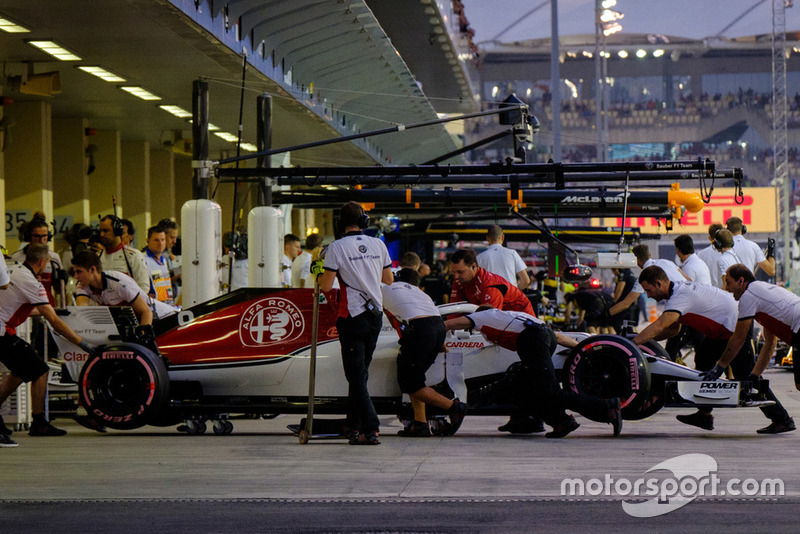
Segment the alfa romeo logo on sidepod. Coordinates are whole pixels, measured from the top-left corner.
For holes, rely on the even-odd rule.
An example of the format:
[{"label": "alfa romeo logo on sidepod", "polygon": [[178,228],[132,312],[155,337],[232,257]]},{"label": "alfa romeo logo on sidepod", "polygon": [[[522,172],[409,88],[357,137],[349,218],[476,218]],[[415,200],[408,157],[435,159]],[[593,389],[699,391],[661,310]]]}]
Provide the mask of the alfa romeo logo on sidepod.
[{"label": "alfa romeo logo on sidepod", "polygon": [[304,329],[304,319],[300,310],[290,301],[283,298],[271,297],[257,301],[248,308],[242,316],[239,329],[241,341],[245,346],[260,346],[293,340],[301,335]]}]

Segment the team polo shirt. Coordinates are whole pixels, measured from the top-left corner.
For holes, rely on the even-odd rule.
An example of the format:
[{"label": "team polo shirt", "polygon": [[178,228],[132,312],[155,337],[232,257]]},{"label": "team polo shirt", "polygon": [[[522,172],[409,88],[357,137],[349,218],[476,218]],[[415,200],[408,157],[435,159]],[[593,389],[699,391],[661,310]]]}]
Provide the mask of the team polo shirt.
[{"label": "team polo shirt", "polygon": [[511,283],[516,285],[516,274],[526,269],[526,265],[515,250],[504,247],[500,244],[492,244],[483,252],[477,255],[477,262],[479,266],[491,273],[497,274],[501,276]]},{"label": "team polo shirt", "polygon": [[759,246],[755,242],[748,240],[741,235],[734,235],[733,240],[734,244],[733,249],[741,260],[741,262],[746,266],[754,273],[757,265],[766,259],[764,253]]},{"label": "team polo shirt", "polygon": [[111,250],[106,249],[101,253],[100,258],[103,272],[117,271],[126,274],[136,281],[137,285],[146,293],[150,290],[151,281],[143,255],[139,250],[125,246],[121,243],[117,248]]},{"label": "team polo shirt", "polygon": [[724,276],[730,266],[737,264],[743,263],[737,253],[732,249],[728,249],[719,256],[718,262],[719,278],[720,282],[718,287],[723,287]]},{"label": "team polo shirt", "polygon": [[382,285],[381,290],[383,298],[383,307],[390,319],[393,326],[402,338],[402,332],[400,325],[404,322],[425,317],[440,317],[440,313],[430,297],[418,287],[405,282],[397,281],[389,285]]},{"label": "team polo shirt", "polygon": [[682,271],[694,282],[704,284],[711,285],[711,279],[710,272],[706,263],[693,253],[687,257],[683,264]]},{"label": "team polo shirt", "polygon": [[323,265],[324,269],[336,272],[340,283],[339,316],[344,317],[350,316],[355,317],[366,311],[365,303],[370,299],[378,306],[382,306],[382,296],[380,288],[383,269],[391,266],[391,259],[384,243],[379,239],[365,235],[361,231],[349,233],[329,245],[325,257]]},{"label": "team polo shirt", "polygon": [[736,301],[731,294],[713,286],[685,281],[670,284],[670,294],[665,306],[665,312],[675,312],[680,315],[678,322],[694,328],[706,336],[715,339],[728,339],[734,331],[738,313]]},{"label": "team polo shirt", "polygon": [[486,339],[502,347],[513,351],[517,351],[517,340],[520,333],[532,322],[536,324],[545,324],[539,319],[524,312],[490,309],[484,311],[473,313],[465,317],[471,321],[473,328],[478,329]]},{"label": "team polo shirt", "polygon": [[[49,303],[54,306],[55,302],[51,289],[52,289],[54,269],[62,269],[62,263],[58,254],[49,250],[49,261],[37,277],[44,287],[47,292]],[[12,259],[20,264],[25,264],[28,246],[15,251],[11,256]]]},{"label": "team polo shirt", "polygon": [[117,271],[103,271],[101,275],[102,279],[102,289],[98,292],[89,287],[79,287],[75,296],[85,296],[99,305],[108,306],[132,306],[140,294],[144,300],[153,310],[156,319],[160,319],[177,312],[175,308],[164,303],[150,298],[136,283],[132,278],[125,274]]},{"label": "team polo shirt", "polygon": [[10,281],[10,277],[7,264],[4,260],[0,262],[0,286],[7,285]]},{"label": "team polo shirt", "polygon": [[528,298],[516,286],[501,276],[489,272],[479,266],[474,276],[469,282],[463,284],[454,281],[450,302],[466,301],[478,305],[488,305],[501,310],[520,311],[534,315],[533,309]]},{"label": "team polo shirt", "polygon": [[710,246],[696,253],[696,254],[708,267],[711,278],[711,284],[717,287],[721,287],[721,282],[718,264],[721,254],[712,246]]},{"label": "team polo shirt", "polygon": [[17,326],[26,321],[32,311],[36,306],[49,304],[47,291],[27,264],[13,266],[10,271],[8,288],[0,291],[0,333],[15,334]]},{"label": "team polo shirt", "polygon": [[755,281],[749,283],[747,288],[740,298],[738,304],[739,320],[754,319],[784,342],[791,344],[793,333],[800,331],[800,297],[782,287],[762,281]]},{"label": "team polo shirt", "polygon": [[[669,260],[663,259],[654,259],[650,258],[643,265],[642,270],[652,265],[655,265],[661,268],[665,273],[668,279],[672,282],[683,282],[687,281],[675,263]],[[645,292],[637,278],[637,280],[633,287],[632,291],[641,294]]]}]

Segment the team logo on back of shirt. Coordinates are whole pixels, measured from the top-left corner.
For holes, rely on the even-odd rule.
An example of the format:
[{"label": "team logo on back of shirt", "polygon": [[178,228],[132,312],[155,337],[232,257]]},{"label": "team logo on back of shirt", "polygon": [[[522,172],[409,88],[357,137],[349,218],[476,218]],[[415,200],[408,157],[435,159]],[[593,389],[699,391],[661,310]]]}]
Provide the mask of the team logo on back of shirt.
[{"label": "team logo on back of shirt", "polygon": [[367,252],[367,248],[365,245],[361,244],[358,248],[359,252],[363,253],[362,254]]},{"label": "team logo on back of shirt", "polygon": [[287,299],[275,297],[268,297],[260,300],[252,304],[242,315],[239,330],[241,342],[246,346],[261,346],[274,344],[279,342],[284,343],[298,338],[304,332],[304,319],[300,309]]}]

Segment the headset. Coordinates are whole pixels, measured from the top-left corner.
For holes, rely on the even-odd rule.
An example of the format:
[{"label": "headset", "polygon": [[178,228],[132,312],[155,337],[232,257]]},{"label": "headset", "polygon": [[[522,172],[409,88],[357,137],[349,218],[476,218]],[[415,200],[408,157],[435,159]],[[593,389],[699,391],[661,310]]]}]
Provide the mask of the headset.
[{"label": "headset", "polygon": [[362,230],[368,227],[370,222],[370,218],[361,206],[360,214],[355,221],[350,221],[346,222],[340,217],[338,221],[338,226],[340,227],[340,231],[343,233],[346,227],[354,224],[358,226]]},{"label": "headset", "polygon": [[100,220],[107,218],[110,222],[112,230],[113,235],[119,237],[123,236],[124,230],[124,226],[121,219],[115,215],[107,215],[105,216],[98,216]]},{"label": "headset", "polygon": [[[35,221],[47,222],[42,219],[35,218],[26,224],[25,225],[23,239],[28,242],[31,242],[32,223]],[[49,242],[53,239],[54,235],[51,229],[49,224],[41,227],[47,228],[48,233],[47,238],[47,242]],[[55,226],[55,222],[51,223]]]},{"label": "headset", "polygon": [[721,239],[720,237],[720,233],[721,229],[715,233],[712,244],[714,246],[715,250],[720,251],[724,248],[724,244]]}]

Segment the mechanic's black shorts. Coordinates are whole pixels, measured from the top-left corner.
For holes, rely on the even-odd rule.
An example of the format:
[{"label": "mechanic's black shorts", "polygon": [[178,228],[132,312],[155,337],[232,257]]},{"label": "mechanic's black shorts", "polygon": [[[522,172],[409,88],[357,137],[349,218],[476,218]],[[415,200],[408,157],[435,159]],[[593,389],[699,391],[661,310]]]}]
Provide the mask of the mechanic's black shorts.
[{"label": "mechanic's black shorts", "polygon": [[49,369],[47,365],[43,360],[29,344],[17,336],[6,333],[0,339],[0,361],[9,369],[10,373],[26,382],[34,380],[47,373]]},{"label": "mechanic's black shorts", "polygon": [[424,317],[411,320],[406,327],[400,340],[400,349],[397,361],[397,368],[398,382],[402,393],[413,393],[425,387],[425,373],[430,367],[443,347],[446,334],[446,330],[442,319],[438,317]]}]

